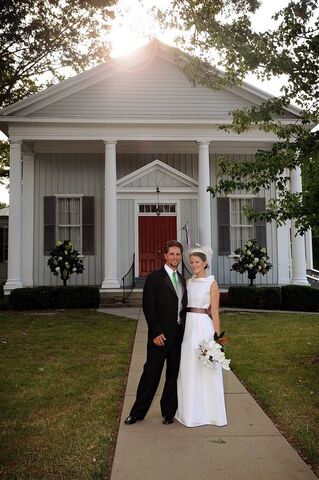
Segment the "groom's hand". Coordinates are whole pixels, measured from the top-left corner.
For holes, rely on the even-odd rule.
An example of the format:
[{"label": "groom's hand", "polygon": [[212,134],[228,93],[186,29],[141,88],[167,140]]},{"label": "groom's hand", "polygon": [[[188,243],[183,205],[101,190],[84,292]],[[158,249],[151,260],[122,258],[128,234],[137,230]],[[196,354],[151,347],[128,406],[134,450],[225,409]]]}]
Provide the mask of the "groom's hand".
[{"label": "groom's hand", "polygon": [[158,336],[153,339],[154,344],[158,346],[164,346],[166,338],[164,335],[165,334],[162,334]]}]

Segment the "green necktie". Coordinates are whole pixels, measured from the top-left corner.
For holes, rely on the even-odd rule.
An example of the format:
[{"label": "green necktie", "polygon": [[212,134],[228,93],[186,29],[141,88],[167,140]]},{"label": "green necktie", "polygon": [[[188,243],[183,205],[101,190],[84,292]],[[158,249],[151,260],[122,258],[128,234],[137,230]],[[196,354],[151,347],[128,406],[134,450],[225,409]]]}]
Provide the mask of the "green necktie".
[{"label": "green necktie", "polygon": [[177,279],[175,270],[172,274],[172,282],[174,286],[175,289],[177,289]]}]

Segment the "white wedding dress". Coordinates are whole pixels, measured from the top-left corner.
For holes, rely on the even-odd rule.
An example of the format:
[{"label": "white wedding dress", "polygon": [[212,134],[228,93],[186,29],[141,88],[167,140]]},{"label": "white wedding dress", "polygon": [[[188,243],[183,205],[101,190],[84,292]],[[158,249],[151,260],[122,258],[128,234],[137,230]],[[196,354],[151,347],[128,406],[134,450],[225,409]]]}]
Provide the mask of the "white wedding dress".
[{"label": "white wedding dress", "polygon": [[[177,385],[178,391],[178,408],[175,417],[179,422],[188,427],[194,427],[204,425],[210,425],[225,426],[227,422],[225,407],[222,368],[219,364],[214,368],[210,368],[204,365],[198,357],[196,350],[201,342],[213,339],[214,333],[213,323],[211,319],[207,314],[188,312],[186,318],[186,324],[181,353],[181,361]],[[204,278],[191,277],[187,282],[188,307],[204,308],[208,308],[210,304],[210,288],[215,276],[211,275]]]}]

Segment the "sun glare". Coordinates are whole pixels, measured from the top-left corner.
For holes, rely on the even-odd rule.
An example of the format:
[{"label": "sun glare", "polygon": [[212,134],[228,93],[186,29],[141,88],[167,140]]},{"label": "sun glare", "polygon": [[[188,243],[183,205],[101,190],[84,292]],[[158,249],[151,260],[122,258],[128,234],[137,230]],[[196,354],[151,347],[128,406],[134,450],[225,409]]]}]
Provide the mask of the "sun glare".
[{"label": "sun glare", "polygon": [[175,34],[174,32],[162,32],[151,11],[152,7],[166,8],[172,0],[120,0],[117,5],[115,12],[116,16],[108,36],[112,48],[111,55],[114,58],[122,56],[144,45],[154,38],[160,39],[164,42],[172,45]]}]

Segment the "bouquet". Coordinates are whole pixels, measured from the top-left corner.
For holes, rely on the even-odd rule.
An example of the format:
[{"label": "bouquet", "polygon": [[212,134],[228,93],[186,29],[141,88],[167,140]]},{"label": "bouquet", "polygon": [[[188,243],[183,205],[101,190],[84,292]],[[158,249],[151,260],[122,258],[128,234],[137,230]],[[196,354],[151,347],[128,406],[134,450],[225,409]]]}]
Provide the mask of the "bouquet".
[{"label": "bouquet", "polygon": [[256,240],[250,240],[245,244],[244,248],[238,248],[233,252],[239,256],[235,259],[235,263],[232,265],[231,270],[242,274],[246,272],[248,273],[248,278],[250,281],[250,285],[253,286],[253,281],[256,277],[258,273],[264,275],[273,267],[269,260],[269,256],[267,254],[266,248],[258,246]]},{"label": "bouquet", "polygon": [[199,356],[199,358],[203,363],[206,366],[210,368],[215,368],[219,362],[224,370],[230,370],[229,363],[230,365],[230,359],[226,359],[224,351],[223,345],[227,343],[227,339],[224,336],[225,331],[218,335],[215,331],[214,335],[214,339],[212,339],[207,342],[201,342],[196,352]]}]

